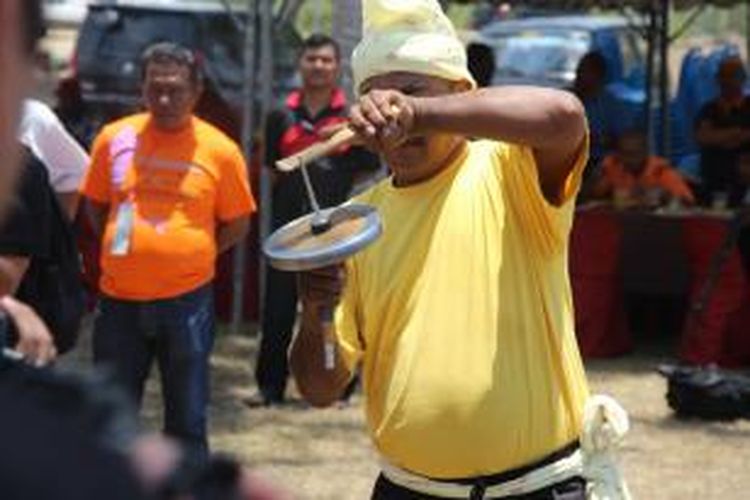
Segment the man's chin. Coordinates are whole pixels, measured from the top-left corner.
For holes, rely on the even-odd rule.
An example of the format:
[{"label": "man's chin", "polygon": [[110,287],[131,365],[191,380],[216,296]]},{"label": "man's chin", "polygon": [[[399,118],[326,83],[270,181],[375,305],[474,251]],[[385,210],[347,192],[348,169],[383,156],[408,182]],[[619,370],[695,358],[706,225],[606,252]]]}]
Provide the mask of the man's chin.
[{"label": "man's chin", "polygon": [[168,115],[152,115],[153,120],[157,127],[161,129],[168,130],[177,130],[183,128],[187,122],[185,118]]},{"label": "man's chin", "polygon": [[413,146],[402,146],[385,156],[386,163],[394,169],[403,170],[409,170],[413,168],[417,168],[425,163],[427,156],[426,151],[424,148]]}]

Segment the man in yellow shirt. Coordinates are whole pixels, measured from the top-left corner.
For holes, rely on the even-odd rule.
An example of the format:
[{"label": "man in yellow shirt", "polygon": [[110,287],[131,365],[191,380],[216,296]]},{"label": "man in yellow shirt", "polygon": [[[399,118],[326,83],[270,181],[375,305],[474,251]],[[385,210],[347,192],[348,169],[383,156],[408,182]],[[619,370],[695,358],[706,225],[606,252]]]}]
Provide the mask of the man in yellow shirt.
[{"label": "man in yellow shirt", "polygon": [[[365,35],[353,56],[354,82],[361,97],[351,114],[351,126],[367,145],[381,153],[393,175],[357,199],[378,208],[385,230],[380,240],[347,262],[345,270],[330,268],[300,276],[303,320],[290,352],[291,368],[302,394],[316,407],[335,403],[358,365],[362,368],[368,429],[384,463],[373,493],[373,499],[487,498],[584,499],[586,487],[582,472],[568,464],[577,456],[588,390],[574,334],[571,295],[567,272],[568,242],[576,195],[587,158],[587,132],[582,104],[570,93],[527,87],[474,90],[475,84],[466,68],[465,52],[436,0],[406,1],[364,0]],[[328,335],[336,335],[336,364],[327,368],[323,353]],[[324,311],[337,306],[331,333],[326,325]]]}]

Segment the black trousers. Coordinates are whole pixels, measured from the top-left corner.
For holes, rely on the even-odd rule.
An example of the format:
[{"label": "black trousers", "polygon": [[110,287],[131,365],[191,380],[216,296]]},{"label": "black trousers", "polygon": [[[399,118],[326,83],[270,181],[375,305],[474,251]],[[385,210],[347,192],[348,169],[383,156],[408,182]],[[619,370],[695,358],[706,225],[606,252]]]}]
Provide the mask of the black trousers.
[{"label": "black trousers", "polygon": [[280,402],[284,397],[289,371],[288,367],[287,354],[292,337],[294,325],[296,320],[297,302],[296,273],[280,271],[267,266],[267,279],[262,326],[262,334],[255,372],[256,380],[259,390],[265,399],[272,402]]},{"label": "black trousers", "polygon": [[[519,496],[505,497],[501,500],[586,500],[586,484],[583,478],[575,477],[539,491]],[[412,491],[395,484],[390,481],[381,474],[376,483],[372,495],[372,500],[445,500],[440,498]],[[477,491],[473,496],[469,496],[466,500],[491,500],[491,497],[486,497]]]},{"label": "black trousers", "polygon": [[[491,497],[485,496],[485,488],[521,477],[530,472],[556,462],[574,453],[579,447],[579,443],[575,442],[550,454],[535,462],[515,469],[488,476],[450,480],[449,482],[473,486],[471,494],[467,496],[467,500],[491,500]],[[578,476],[537,491],[523,495],[503,498],[509,500],[586,500],[586,484],[584,479]],[[431,496],[410,490],[393,483],[381,474],[376,482],[372,495],[372,500],[440,500],[440,497]]]}]

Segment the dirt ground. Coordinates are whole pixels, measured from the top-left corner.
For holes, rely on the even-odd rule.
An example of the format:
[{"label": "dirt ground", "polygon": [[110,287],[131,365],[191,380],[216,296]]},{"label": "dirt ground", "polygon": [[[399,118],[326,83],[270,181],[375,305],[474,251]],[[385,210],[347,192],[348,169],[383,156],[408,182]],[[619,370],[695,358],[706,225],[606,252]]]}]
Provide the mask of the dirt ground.
[{"label": "dirt ground", "polygon": [[[249,409],[241,401],[253,391],[252,365],[255,356],[257,341],[247,336],[223,336],[218,337],[213,363],[213,393],[210,414],[211,442],[214,450],[234,454],[301,500],[358,500],[367,498],[378,468],[364,428],[360,394],[356,394],[350,406],[325,410],[309,409],[300,404],[280,409]],[[653,369],[671,351],[668,345],[638,347],[638,354],[613,360],[596,360],[586,364],[594,391],[613,395],[629,410],[632,427],[622,450],[621,460],[634,497],[643,500],[678,500],[707,499],[740,500],[750,498],[750,421],[727,423],[709,423],[676,420],[671,414],[664,397],[666,383]],[[160,406],[157,384],[151,384],[143,416],[146,428],[159,428]],[[88,366],[88,355],[80,352],[75,361],[78,368]],[[80,351],[86,351],[88,342],[83,341]]]}]

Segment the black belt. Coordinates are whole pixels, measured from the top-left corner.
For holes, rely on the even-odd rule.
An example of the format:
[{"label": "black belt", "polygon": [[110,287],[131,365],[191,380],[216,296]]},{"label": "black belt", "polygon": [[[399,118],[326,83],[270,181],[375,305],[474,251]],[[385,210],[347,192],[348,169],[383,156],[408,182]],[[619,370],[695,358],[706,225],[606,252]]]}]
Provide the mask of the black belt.
[{"label": "black belt", "polygon": [[532,463],[513,469],[495,474],[478,476],[467,478],[445,479],[433,479],[434,481],[459,484],[473,487],[469,500],[479,500],[483,499],[486,488],[516,479],[525,475],[535,470],[546,466],[561,460],[575,453],[580,447],[578,439],[562,448],[551,453]]}]

